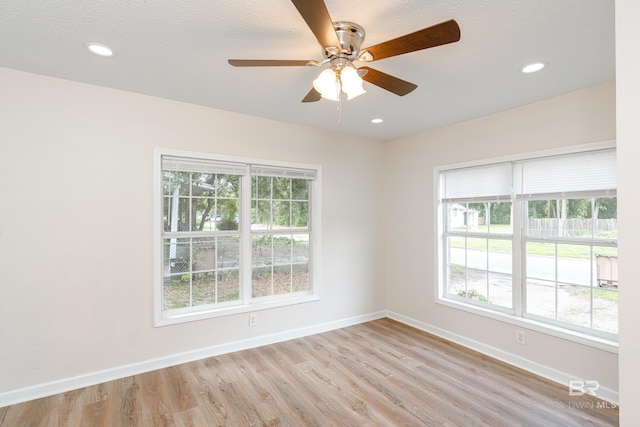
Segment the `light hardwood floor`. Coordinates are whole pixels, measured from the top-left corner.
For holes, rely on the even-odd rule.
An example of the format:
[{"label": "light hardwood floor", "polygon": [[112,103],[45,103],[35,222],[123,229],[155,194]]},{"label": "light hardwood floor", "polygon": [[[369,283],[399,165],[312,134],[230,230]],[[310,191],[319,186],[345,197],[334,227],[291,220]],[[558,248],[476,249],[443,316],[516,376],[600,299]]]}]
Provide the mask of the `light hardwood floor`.
[{"label": "light hardwood floor", "polygon": [[357,426],[607,426],[618,425],[618,410],[605,402],[588,397],[570,397],[567,388],[392,320],[383,319],[347,328],[263,347],[215,357],[138,375],[0,409],[0,427],[89,426]]}]

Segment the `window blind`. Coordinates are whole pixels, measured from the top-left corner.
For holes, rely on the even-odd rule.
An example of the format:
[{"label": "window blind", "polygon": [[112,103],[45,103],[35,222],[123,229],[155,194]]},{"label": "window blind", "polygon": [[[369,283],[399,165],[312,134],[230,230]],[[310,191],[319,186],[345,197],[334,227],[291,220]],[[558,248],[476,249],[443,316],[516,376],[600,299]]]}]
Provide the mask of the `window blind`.
[{"label": "window blind", "polygon": [[179,171],[216,174],[245,175],[248,173],[248,167],[246,164],[233,162],[224,162],[211,160],[182,157],[168,156],[162,156],[162,169],[170,171]]},{"label": "window blind", "polygon": [[495,164],[458,169],[447,170],[440,172],[440,178],[441,187],[440,198],[442,202],[448,202],[506,200],[510,200],[512,191],[512,163],[497,163]]},{"label": "window blind", "polygon": [[251,165],[250,170],[250,174],[253,176],[284,177],[291,178],[296,178],[314,180],[317,178],[317,172],[314,170],[270,166],[256,165]]},{"label": "window blind", "polygon": [[527,199],[544,199],[593,197],[602,196],[615,196],[617,183],[616,174],[616,154],[615,149],[599,150],[519,161],[515,164],[515,191],[518,196]]}]

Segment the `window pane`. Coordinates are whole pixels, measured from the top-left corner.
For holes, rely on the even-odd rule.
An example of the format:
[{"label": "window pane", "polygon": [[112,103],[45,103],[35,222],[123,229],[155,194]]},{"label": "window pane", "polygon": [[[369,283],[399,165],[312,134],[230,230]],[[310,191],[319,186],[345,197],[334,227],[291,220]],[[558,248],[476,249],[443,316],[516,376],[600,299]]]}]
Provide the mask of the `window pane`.
[{"label": "window pane", "polygon": [[293,241],[292,256],[292,261],[295,263],[308,263],[310,258],[309,242],[310,234],[296,234],[292,236]]},{"label": "window pane", "polygon": [[560,222],[561,229],[559,235],[567,237],[578,237],[593,238],[593,203],[594,199],[589,198],[587,199],[573,199],[561,200],[561,208],[560,217],[563,218]]},{"label": "window pane", "polygon": [[593,328],[598,330],[618,334],[618,289],[594,288],[593,305]]},{"label": "window pane", "polygon": [[292,291],[294,292],[310,290],[311,288],[309,278],[309,266],[308,262],[303,264],[294,264],[292,267]]},{"label": "window pane", "polygon": [[508,234],[512,234],[511,213],[511,202],[477,202],[467,204],[466,221],[469,226],[469,231],[487,233]]},{"label": "window pane", "polygon": [[217,191],[216,195],[220,198],[239,198],[240,193],[239,188],[239,176],[235,175],[222,175],[218,174],[216,178],[216,187]]},{"label": "window pane", "polygon": [[163,283],[163,309],[166,310],[186,307],[190,306],[191,289],[190,274],[185,274],[181,275],[177,275],[165,276]]},{"label": "window pane", "polygon": [[557,277],[559,282],[566,284],[577,284],[589,287],[592,282],[591,259],[591,247],[588,245],[579,245],[557,244],[558,253],[557,260]]},{"label": "window pane", "polygon": [[164,239],[163,249],[164,271],[164,276],[190,271],[190,261],[191,257],[190,246],[190,238],[170,238],[168,239]]},{"label": "window pane", "polygon": [[255,267],[269,266],[273,264],[272,247],[272,236],[268,235],[261,235],[259,236],[253,236],[252,253],[252,265],[255,269]]},{"label": "window pane", "polygon": [[528,278],[556,281],[556,244],[550,243],[528,242],[526,246],[526,274]]},{"label": "window pane", "polygon": [[466,269],[466,240],[464,237],[450,236],[447,239],[447,244],[448,252],[447,257],[448,261],[447,268],[447,293],[454,295],[458,295],[461,291],[463,296],[466,291],[467,270]]},{"label": "window pane", "polygon": [[291,286],[291,281],[292,277],[291,272],[291,265],[283,265],[279,266],[275,266],[273,270],[273,293],[277,295],[278,294],[283,294],[290,293],[292,289]]},{"label": "window pane", "polygon": [[596,277],[597,286],[607,288],[618,287],[618,268],[617,247],[600,247],[594,246],[593,248]]},{"label": "window pane", "polygon": [[467,293],[460,296],[484,302],[488,302],[488,281],[487,268],[488,262],[487,239],[467,238],[466,258],[467,264]]},{"label": "window pane", "polygon": [[489,281],[489,289],[488,298],[491,304],[498,305],[509,308],[513,308],[513,293],[512,270],[512,240],[488,239],[488,259]]},{"label": "window pane", "polygon": [[591,287],[568,285],[562,284],[558,286],[558,320],[580,326],[587,327],[591,327]]},{"label": "window pane", "polygon": [[208,173],[191,173],[191,196],[198,197],[216,197],[216,175]]},{"label": "window pane", "polygon": [[211,221],[211,215],[214,211],[215,205],[215,199],[211,198],[193,198],[191,201],[191,211],[193,216],[191,220],[192,227],[192,231],[210,231],[214,225]]},{"label": "window pane", "polygon": [[274,206],[274,218],[273,216],[274,225],[281,227],[290,227],[291,223],[290,219],[291,219],[290,205],[290,201],[274,201],[273,208]]},{"label": "window pane", "polygon": [[219,230],[239,230],[239,214],[238,199],[217,199],[216,219],[217,223],[215,227]]},{"label": "window pane", "polygon": [[163,197],[163,210],[165,231],[170,232],[185,231],[189,229],[190,219],[190,207],[189,198],[173,196],[175,197]]},{"label": "window pane", "polygon": [[271,229],[271,200],[263,201],[259,200],[257,201],[252,201],[252,221],[251,230],[264,230]]},{"label": "window pane", "polygon": [[618,260],[616,247],[603,247],[593,246],[594,261],[595,265],[594,270],[596,275],[593,304],[593,327],[598,330],[614,333],[618,333]]},{"label": "window pane", "polygon": [[467,263],[467,267],[475,269],[483,270],[487,270],[488,262],[488,240],[483,238],[467,238],[467,246],[466,251]]},{"label": "window pane", "polygon": [[499,273],[489,272],[488,276],[489,282],[489,287],[487,299],[490,304],[509,308],[513,308],[513,296],[511,275]]},{"label": "window pane", "polygon": [[271,182],[272,178],[263,176],[253,176],[252,179],[252,198],[257,199],[272,199],[271,186]]},{"label": "window pane", "polygon": [[291,204],[292,227],[307,228],[309,225],[309,215],[308,211],[309,203],[307,202],[293,201]]},{"label": "window pane", "polygon": [[216,241],[214,237],[206,237],[202,238],[194,238],[192,246],[193,263],[192,267],[193,271],[198,271],[211,270],[215,269],[215,257]]},{"label": "window pane", "polygon": [[163,171],[163,195],[169,196],[189,195],[190,173],[188,172],[172,171]]},{"label": "window pane", "polygon": [[216,303],[216,290],[215,273],[211,272],[205,273],[196,273],[193,275],[192,296],[192,305],[195,306]]},{"label": "window pane", "polygon": [[596,198],[594,204],[595,238],[617,239],[617,200],[616,196],[611,198]]},{"label": "window pane", "polygon": [[217,274],[217,302],[235,301],[240,299],[240,290],[239,269],[220,270]]},{"label": "window pane", "polygon": [[468,207],[466,203],[450,203],[445,205],[448,220],[447,229],[450,231],[458,231],[462,232],[467,230],[467,224],[471,228],[477,228],[479,215],[479,211]]},{"label": "window pane", "polygon": [[252,273],[252,296],[257,297],[268,296],[273,294],[272,271],[272,267],[265,267],[253,268]]},{"label": "window pane", "polygon": [[273,199],[284,200],[291,200],[291,178],[285,178],[279,177],[277,178],[273,178]]},{"label": "window pane", "polygon": [[309,200],[309,185],[310,181],[303,179],[291,179],[292,195],[292,200]]},{"label": "window pane", "polygon": [[273,246],[273,263],[276,265],[291,264],[292,258],[292,251],[293,241],[291,236],[275,236],[272,238]]},{"label": "window pane", "polygon": [[528,313],[553,319],[557,319],[557,270],[556,265],[557,245],[553,243],[528,242],[526,246],[526,312]]},{"label": "window pane", "polygon": [[163,230],[166,232],[171,230],[171,198],[165,197],[163,199]]},{"label": "window pane", "polygon": [[[487,226],[487,231],[491,233],[497,233],[512,234],[512,220],[511,216],[512,212],[512,202],[492,202],[487,204],[489,208],[489,220]],[[485,223],[487,222],[485,217]]]},{"label": "window pane", "polygon": [[464,265],[453,263],[449,263],[447,267],[447,288],[446,292],[451,295],[458,295],[462,296],[466,295],[466,269]]},{"label": "window pane", "polygon": [[225,236],[217,238],[217,262],[216,267],[219,269],[239,268],[240,262],[240,236]]},{"label": "window pane", "polygon": [[528,218],[526,231],[528,236],[535,237],[558,237],[560,228],[559,215],[560,205],[558,200],[534,200],[528,202]]},{"label": "window pane", "polygon": [[526,285],[526,312],[532,314],[545,317],[552,319],[556,319],[556,287],[555,282],[528,278]]}]

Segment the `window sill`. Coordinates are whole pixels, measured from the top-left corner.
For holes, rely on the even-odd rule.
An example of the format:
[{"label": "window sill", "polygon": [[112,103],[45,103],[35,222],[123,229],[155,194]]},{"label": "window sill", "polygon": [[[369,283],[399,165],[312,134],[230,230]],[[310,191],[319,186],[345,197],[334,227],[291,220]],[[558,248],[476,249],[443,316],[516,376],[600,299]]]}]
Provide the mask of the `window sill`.
[{"label": "window sill", "polygon": [[618,342],[604,338],[590,335],[538,321],[530,319],[516,317],[512,315],[486,309],[472,305],[445,299],[436,298],[436,303],[452,308],[492,319],[552,336],[585,345],[612,353],[618,354]]},{"label": "window sill", "polygon": [[230,306],[190,312],[184,312],[172,314],[165,312],[160,313],[154,324],[155,327],[160,327],[207,319],[229,316],[264,310],[299,304],[311,302],[319,300],[319,297],[315,294],[305,294],[286,297],[281,297],[277,299],[269,298],[261,298],[253,299],[251,303]]}]

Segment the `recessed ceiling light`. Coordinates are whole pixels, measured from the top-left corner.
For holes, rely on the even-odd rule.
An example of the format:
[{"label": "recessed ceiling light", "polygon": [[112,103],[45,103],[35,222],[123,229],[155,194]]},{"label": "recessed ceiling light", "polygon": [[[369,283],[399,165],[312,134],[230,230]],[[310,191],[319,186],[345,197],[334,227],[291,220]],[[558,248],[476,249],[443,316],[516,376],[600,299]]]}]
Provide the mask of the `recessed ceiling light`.
[{"label": "recessed ceiling light", "polygon": [[546,63],[542,62],[535,62],[530,64],[529,64],[524,67],[521,69],[522,73],[527,74],[534,73],[540,71],[546,67]]},{"label": "recessed ceiling light", "polygon": [[371,120],[371,123],[376,124],[382,123],[384,120],[380,118],[375,118]]},{"label": "recessed ceiling light", "polygon": [[88,43],[87,45],[86,43],[86,48],[91,52],[97,55],[106,57],[110,57],[114,55],[114,51],[110,48],[107,46],[101,44],[93,43]]}]

